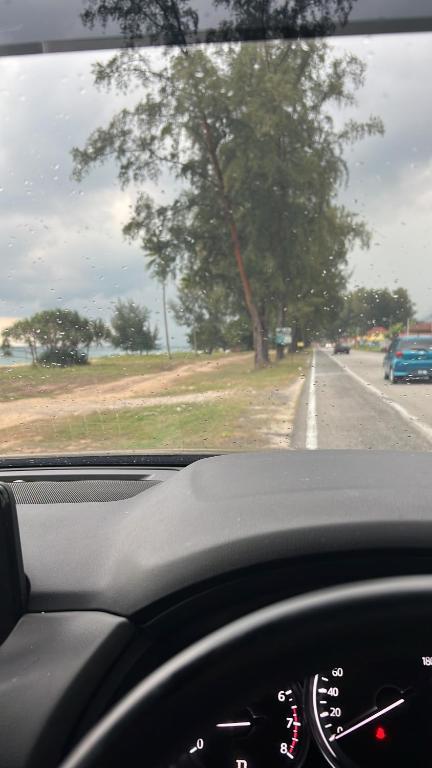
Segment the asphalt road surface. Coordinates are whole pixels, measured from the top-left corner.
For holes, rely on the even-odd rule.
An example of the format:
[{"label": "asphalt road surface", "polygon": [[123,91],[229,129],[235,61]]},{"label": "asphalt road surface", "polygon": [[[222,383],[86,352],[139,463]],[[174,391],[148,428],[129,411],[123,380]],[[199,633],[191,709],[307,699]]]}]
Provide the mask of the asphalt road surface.
[{"label": "asphalt road surface", "polygon": [[383,353],[353,351],[348,355],[334,355],[323,350],[314,350],[311,368],[303,388],[295,421],[291,444],[292,448],[419,450],[432,450],[432,383],[415,382],[392,385],[383,378]]}]

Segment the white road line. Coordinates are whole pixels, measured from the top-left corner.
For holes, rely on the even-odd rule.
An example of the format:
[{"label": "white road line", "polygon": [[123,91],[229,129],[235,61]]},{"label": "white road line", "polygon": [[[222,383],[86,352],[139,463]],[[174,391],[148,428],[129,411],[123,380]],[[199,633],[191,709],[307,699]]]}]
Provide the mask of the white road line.
[{"label": "white road line", "polygon": [[316,450],[318,446],[317,417],[316,408],[316,354],[314,349],[312,355],[312,359],[310,371],[309,388],[307,411],[306,438],[306,449],[311,450]]},{"label": "white road line", "polygon": [[392,408],[407,422],[416,429],[432,444],[432,427],[422,421],[417,417],[411,414],[402,406],[387,396],[376,387],[368,382],[343,363],[328,353],[326,353],[330,359],[356,381],[369,391],[375,395],[383,402]]}]

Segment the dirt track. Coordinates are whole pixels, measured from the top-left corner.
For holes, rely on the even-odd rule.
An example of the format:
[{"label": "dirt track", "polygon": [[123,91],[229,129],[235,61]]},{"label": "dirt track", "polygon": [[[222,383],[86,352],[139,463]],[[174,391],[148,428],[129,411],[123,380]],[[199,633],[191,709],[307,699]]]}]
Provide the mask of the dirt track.
[{"label": "dirt track", "polygon": [[0,402],[0,429],[11,428],[42,419],[58,418],[95,412],[131,407],[154,406],[160,404],[192,402],[201,402],[226,396],[226,391],[214,391],[203,393],[192,393],[173,396],[161,395],[184,378],[194,373],[204,373],[215,370],[233,361],[244,359],[243,355],[232,355],[212,361],[199,362],[186,364],[171,371],[131,377],[95,386],[88,386],[50,397],[25,398],[9,402]]}]

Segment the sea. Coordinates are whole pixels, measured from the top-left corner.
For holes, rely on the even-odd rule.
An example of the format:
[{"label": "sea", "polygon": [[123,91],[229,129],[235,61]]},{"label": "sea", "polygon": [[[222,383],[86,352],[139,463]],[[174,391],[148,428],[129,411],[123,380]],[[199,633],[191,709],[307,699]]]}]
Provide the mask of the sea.
[{"label": "sea", "polygon": [[[13,346],[11,356],[5,356],[0,353],[0,366],[4,366],[13,367],[11,366],[30,364],[32,362],[30,353],[27,347],[21,346]],[[98,347],[90,348],[89,359],[91,360],[96,358],[122,355],[125,352],[108,344],[106,344]],[[178,347],[174,345],[172,351],[175,352],[182,352],[189,351],[189,347]],[[165,350],[157,350],[151,354],[166,354]]]}]

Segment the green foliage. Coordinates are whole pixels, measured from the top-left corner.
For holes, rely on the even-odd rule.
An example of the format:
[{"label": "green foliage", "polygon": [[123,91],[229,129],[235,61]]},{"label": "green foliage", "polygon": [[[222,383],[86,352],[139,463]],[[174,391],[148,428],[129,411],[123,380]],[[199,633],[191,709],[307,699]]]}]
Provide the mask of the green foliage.
[{"label": "green foliage", "polygon": [[195,9],[191,8],[187,0],[160,0],[156,2],[152,0],[88,0],[80,17],[85,25],[92,29],[97,22],[105,26],[111,22],[115,22],[119,27],[122,35],[131,40],[145,36],[153,42],[172,44],[185,44],[186,38],[195,35],[198,25],[198,15]]},{"label": "green foliage", "polygon": [[101,346],[104,341],[108,342],[111,341],[111,334],[110,330],[106,325],[102,319],[98,318],[90,321],[90,328],[92,336],[92,342],[97,346]]},{"label": "green foliage", "polygon": [[123,229],[124,235],[129,239],[139,239],[142,248],[147,258],[147,264],[150,270],[161,283],[165,283],[169,277],[174,277],[178,253],[175,234],[176,224],[176,206],[156,206],[148,195],[140,194],[137,199],[133,216]]},{"label": "green foliage", "polygon": [[48,366],[51,365],[63,367],[66,367],[74,365],[84,365],[88,364],[88,355],[86,351],[74,349],[64,349],[52,348],[41,352],[37,359],[39,364]]},{"label": "green foliage", "polygon": [[8,344],[11,350],[10,340],[26,344],[29,349],[33,363],[52,364],[60,366],[66,366],[87,363],[89,350],[92,343],[99,343],[103,340],[109,338],[109,332],[101,319],[92,321],[75,311],[63,309],[41,311],[28,318],[17,321],[4,333],[4,343]]},{"label": "green foliage", "polygon": [[406,324],[401,322],[390,325],[387,336],[387,338],[392,339],[400,335],[405,332],[406,328]]},{"label": "green foliage", "polygon": [[354,335],[364,334],[374,326],[382,326],[386,328],[394,326],[405,327],[408,320],[414,316],[415,306],[405,288],[400,287],[392,291],[386,288],[380,289],[359,288],[347,294],[344,299],[344,303],[338,323],[338,332]]},{"label": "green foliage", "polygon": [[5,357],[10,357],[12,356],[12,352],[10,340],[7,336],[2,339],[1,349],[2,355]]},{"label": "green foliage", "polygon": [[226,307],[224,307],[224,291],[221,286],[213,283],[207,290],[202,288],[184,277],[178,288],[178,300],[171,303],[171,308],[178,324],[189,328],[189,333],[187,334],[188,342],[195,351],[202,350],[210,354],[217,348],[227,348],[226,329],[227,322],[226,317]]},{"label": "green foliage", "polygon": [[139,191],[131,218],[124,230],[126,236],[139,239],[152,271],[160,278],[177,271],[207,300],[206,317],[211,317],[210,299],[214,283],[222,293],[218,308],[228,322],[247,313],[257,352],[258,337],[270,335],[277,325],[293,325],[302,336],[310,336],[334,323],[341,308],[346,279],[347,254],[355,242],[367,249],[370,237],[364,222],[337,202],[337,190],[348,178],[344,154],[346,147],[368,136],[383,134],[382,122],[374,116],[361,123],[350,120],[338,128],[334,120],[334,107],[351,107],[365,76],[365,65],[353,55],[339,57],[321,40],[233,46],[209,50],[198,49],[166,53],[161,64],[153,68],[141,50],[124,50],[94,69],[97,84],[125,91],[138,89],[139,97],[135,105],[116,114],[108,125],[93,132],[83,149],[73,149],[74,175],[80,181],[93,166],[115,158],[121,185],[158,180],[168,170],[176,177],[180,190],[178,197],[162,207]]},{"label": "green foliage", "polygon": [[149,352],[157,348],[158,332],[157,327],[151,330],[150,323],[150,314],[147,308],[141,307],[131,300],[125,301],[120,300],[116,303],[114,312],[111,321],[113,331],[111,337],[114,346],[122,349],[127,352]]},{"label": "green foliage", "polygon": [[195,351],[201,350],[210,354],[217,348],[227,349],[248,350],[253,350],[253,341],[248,318],[245,312],[235,313],[234,307],[231,313],[226,303],[227,296],[225,286],[223,282],[216,280],[209,281],[208,287],[202,288],[199,280],[194,281],[194,276],[190,274],[183,278],[178,287],[178,300],[171,303],[171,308],[178,324],[186,327],[190,330],[187,335],[188,342]]},{"label": "green foliage", "polygon": [[[218,24],[207,31],[206,36],[207,41],[248,40],[259,40],[275,38],[294,38],[302,36],[323,36],[333,32],[337,25],[346,25],[354,0],[274,0],[250,0],[246,3],[242,0],[214,0],[214,5],[220,9],[216,15],[222,19]],[[203,26],[200,22],[196,4],[192,7],[187,0],[95,0],[88,0],[81,17],[84,24],[93,29],[96,23],[106,26],[110,23],[118,26],[122,35],[131,41],[144,37],[153,42],[173,45],[199,41],[197,31],[203,32]],[[207,29],[208,21],[207,17],[203,24]]]},{"label": "green foliage", "polygon": [[224,328],[224,336],[226,347],[232,350],[253,350],[253,339],[248,318],[244,312],[242,315],[227,321]]}]

